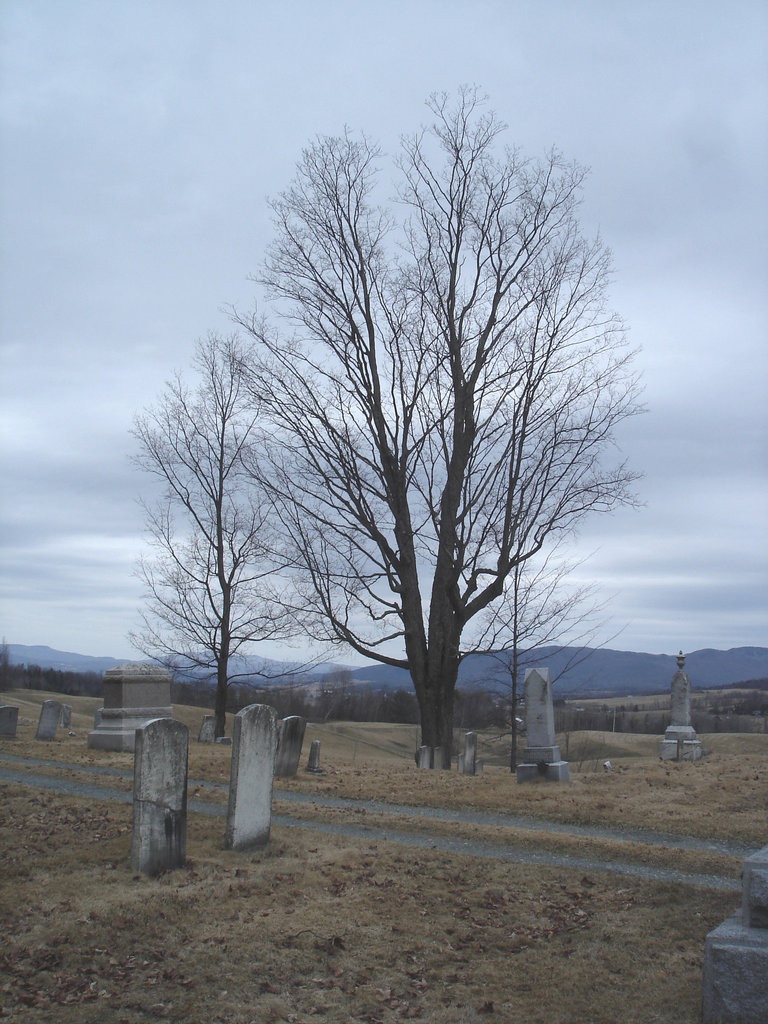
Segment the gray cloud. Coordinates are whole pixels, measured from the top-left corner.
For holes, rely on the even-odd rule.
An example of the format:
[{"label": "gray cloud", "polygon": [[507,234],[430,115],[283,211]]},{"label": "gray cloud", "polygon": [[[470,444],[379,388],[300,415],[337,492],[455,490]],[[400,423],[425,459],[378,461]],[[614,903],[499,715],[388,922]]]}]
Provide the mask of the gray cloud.
[{"label": "gray cloud", "polygon": [[160,5],[8,0],[1,16],[4,83],[0,101],[3,236],[0,253],[0,391],[3,585],[0,629],[10,640],[122,655],[140,594],[130,568],[143,543],[137,495],[146,485],[129,464],[131,420],[175,369],[187,366],[195,338],[211,328],[228,329],[224,304],[249,308],[257,294],[247,275],[256,270],[271,230],[265,197],[286,187],[301,148],[316,133],[363,126],[392,154],[400,136],[424,120],[423,100],[430,91],[477,81],[510,127],[509,139],[534,156],[551,145],[591,167],[583,210],[584,229],[601,232],[616,256],[614,305],[626,317],[646,383],[647,415],[625,426],[619,441],[632,463],[647,474],[637,487],[644,506],[586,527],[577,550],[598,550],[582,570],[605,587],[623,647],[650,650],[766,643],[766,370],[768,193],[766,184],[768,12],[759,0],[630,5],[608,3],[501,4],[488,0],[360,5],[347,0],[326,4],[255,5],[244,0]]}]

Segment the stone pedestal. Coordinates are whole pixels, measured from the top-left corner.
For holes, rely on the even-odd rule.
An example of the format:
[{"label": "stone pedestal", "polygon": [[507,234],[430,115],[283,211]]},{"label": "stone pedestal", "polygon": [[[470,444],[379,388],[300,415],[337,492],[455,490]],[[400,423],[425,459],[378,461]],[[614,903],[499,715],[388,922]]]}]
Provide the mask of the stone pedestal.
[{"label": "stone pedestal", "polygon": [[660,743],[659,757],[664,760],[693,761],[700,759],[702,755],[702,746],[701,741],[697,739],[695,730],[690,726],[679,726],[671,725],[666,729],[664,738]]},{"label": "stone pedestal", "polygon": [[744,860],[741,910],[711,932],[706,938],[702,979],[702,1024],[764,1024],[768,1005],[768,846]]},{"label": "stone pedestal", "polygon": [[173,717],[170,695],[171,676],[165,669],[146,663],[127,663],[104,673],[104,705],[99,723],[88,735],[88,748],[122,751],[134,751],[136,729],[155,719]]}]

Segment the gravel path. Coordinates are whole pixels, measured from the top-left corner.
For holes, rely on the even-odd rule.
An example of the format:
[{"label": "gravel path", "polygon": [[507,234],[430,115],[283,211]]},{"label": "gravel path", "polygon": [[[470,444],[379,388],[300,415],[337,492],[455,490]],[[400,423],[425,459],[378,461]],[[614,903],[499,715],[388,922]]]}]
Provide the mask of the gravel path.
[{"label": "gravel path", "polygon": [[[282,827],[295,827],[352,839],[382,840],[413,848],[431,849],[480,858],[592,872],[603,871],[633,877],[739,892],[741,884],[739,877],[703,874],[620,861],[569,855],[516,847],[512,836],[507,843],[491,843],[396,829],[381,825],[320,822],[293,814],[272,816],[273,824]],[[710,852],[740,857],[754,851],[742,844],[716,840],[707,841],[646,831],[609,829],[600,827],[558,824],[528,817],[394,804],[299,793],[274,787],[274,799],[297,805],[297,810],[303,805],[405,817],[509,828],[548,834],[619,841],[631,847],[648,847]],[[35,767],[58,768],[90,776],[131,780],[133,773],[129,770],[104,766],[82,765],[22,757],[0,750],[0,762],[17,767],[0,766],[0,780],[97,800],[111,800],[126,803],[132,802],[132,792],[128,789],[34,773],[28,770]],[[189,812],[218,817],[226,815],[226,804],[191,799],[188,804]],[[188,787],[218,791],[226,801],[226,786],[190,778]]]}]

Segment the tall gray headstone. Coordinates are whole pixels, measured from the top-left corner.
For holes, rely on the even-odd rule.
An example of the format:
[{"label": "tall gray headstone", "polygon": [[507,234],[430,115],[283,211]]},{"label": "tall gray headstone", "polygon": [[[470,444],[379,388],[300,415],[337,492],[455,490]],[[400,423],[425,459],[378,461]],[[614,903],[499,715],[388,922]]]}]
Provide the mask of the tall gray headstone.
[{"label": "tall gray headstone", "polygon": [[432,748],[423,744],[418,749],[416,756],[416,761],[418,769],[430,769],[432,766]]},{"label": "tall gray headstone", "polygon": [[18,718],[18,706],[7,705],[5,706],[0,706],[0,737],[5,738],[16,738]]},{"label": "tall gray headstone", "polygon": [[267,705],[255,704],[242,709],[234,718],[230,783],[225,842],[225,848],[239,850],[266,844],[270,835],[272,790],[278,739],[276,710]]},{"label": "tall gray headstone", "polygon": [[551,677],[549,669],[527,669],[524,683],[526,727],[526,746],[523,752],[522,763],[516,767],[517,782],[530,781],[542,777],[550,781],[570,781],[569,763],[561,759],[559,747],[556,743]]},{"label": "tall gray headstone", "polygon": [[690,709],[690,679],[684,670],[685,658],[681,650],[677,658],[678,669],[671,682],[670,723],[660,744],[659,757],[665,760],[698,760],[701,756],[701,745],[691,724]]},{"label": "tall gray headstone", "polygon": [[44,701],[41,708],[37,729],[35,738],[41,740],[54,740],[61,713],[61,703],[55,700],[50,699]]},{"label": "tall gray headstone", "polygon": [[463,757],[461,761],[461,769],[463,774],[468,775],[475,775],[477,767],[477,734],[473,732],[467,732],[464,738],[464,746]]},{"label": "tall gray headstone", "polygon": [[277,777],[288,778],[296,775],[298,768],[306,725],[306,720],[300,716],[289,716],[282,720],[280,727],[277,752],[275,763],[274,773]]},{"label": "tall gray headstone", "polygon": [[702,1024],[763,1024],[768,1018],[768,846],[744,860],[742,876],[742,909],[706,936],[702,977]]},{"label": "tall gray headstone", "polygon": [[100,722],[88,736],[87,744],[89,748],[122,751],[134,751],[136,730],[149,721],[165,717],[172,718],[173,712],[170,692],[172,680],[170,674],[160,666],[139,662],[131,662],[106,671],[104,678],[104,705]]},{"label": "tall gray headstone", "polygon": [[215,739],[215,716],[211,715],[205,715],[202,720],[198,736],[198,742],[205,743],[213,743]]},{"label": "tall gray headstone", "polygon": [[161,718],[141,725],[135,731],[133,810],[133,830],[131,848],[131,864],[134,870],[151,875],[184,865],[186,850],[186,832],[188,745],[189,731],[183,723],[167,718]]}]

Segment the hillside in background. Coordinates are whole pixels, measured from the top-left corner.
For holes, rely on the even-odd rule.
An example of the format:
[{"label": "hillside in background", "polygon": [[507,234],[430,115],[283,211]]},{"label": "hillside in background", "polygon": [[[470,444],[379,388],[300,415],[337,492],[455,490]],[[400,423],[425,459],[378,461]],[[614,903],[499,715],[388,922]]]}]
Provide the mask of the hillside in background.
[{"label": "hillside in background", "polygon": [[[546,647],[521,660],[526,667],[548,668],[555,684],[556,695],[593,696],[615,694],[650,693],[667,689],[677,668],[675,655],[655,655],[605,649]],[[724,685],[768,676],[768,648],[744,647],[725,651],[706,649],[690,653],[686,657],[685,669],[694,688]],[[459,675],[459,686],[468,689],[502,689],[509,686],[509,677],[496,655],[471,655],[462,662]],[[352,670],[356,681],[368,681],[371,685],[391,688],[406,687],[408,678],[406,672],[384,666],[374,666]]]},{"label": "hillside in background", "polygon": [[[535,652],[527,665],[550,669],[557,695],[592,696],[651,693],[666,690],[677,668],[675,655],[656,655],[600,649],[547,647]],[[693,688],[720,686],[768,677],[768,647],[741,647],[725,651],[706,649],[687,654],[685,668],[690,677]],[[11,665],[32,665],[64,671],[102,674],[108,669],[123,663],[120,659],[92,656],[60,651],[48,647],[7,644]],[[376,664],[350,667],[326,664],[314,668],[300,678],[312,683],[320,676],[340,670],[349,671],[353,682],[384,690],[411,689],[410,677],[406,671]],[[462,663],[458,685],[465,689],[505,689],[510,680],[496,657],[489,655],[471,655]],[[239,658],[238,670],[258,673],[260,669],[273,676],[275,685],[283,685],[294,669],[290,664],[255,658]]]}]

